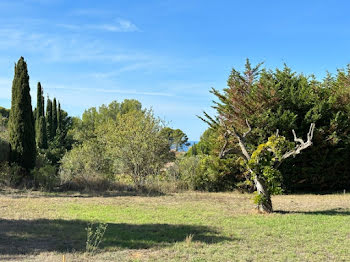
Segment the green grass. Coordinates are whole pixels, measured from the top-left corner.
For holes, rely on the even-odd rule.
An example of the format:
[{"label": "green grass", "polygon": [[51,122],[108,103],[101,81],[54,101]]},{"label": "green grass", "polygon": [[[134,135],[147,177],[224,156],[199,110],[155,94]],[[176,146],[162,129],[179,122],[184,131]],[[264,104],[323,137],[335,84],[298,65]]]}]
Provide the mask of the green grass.
[{"label": "green grass", "polygon": [[[139,196],[91,197],[84,195],[69,196],[65,195],[15,192],[11,194],[3,193],[0,197],[0,260],[25,261],[62,261],[62,254],[66,255],[66,261],[223,261],[350,261],[350,195],[298,195],[274,196],[273,201],[276,212],[272,214],[257,214],[251,201],[251,195],[232,193],[185,193],[154,197]],[[98,254],[92,259],[85,256],[86,226],[88,221],[97,221],[109,224]]]}]

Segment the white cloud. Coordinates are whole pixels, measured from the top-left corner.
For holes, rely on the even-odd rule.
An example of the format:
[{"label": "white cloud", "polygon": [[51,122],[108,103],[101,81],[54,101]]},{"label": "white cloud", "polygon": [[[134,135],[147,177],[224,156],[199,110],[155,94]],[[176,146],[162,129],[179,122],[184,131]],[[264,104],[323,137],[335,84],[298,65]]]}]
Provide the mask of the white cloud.
[{"label": "white cloud", "polygon": [[94,92],[109,93],[113,93],[131,95],[154,96],[162,96],[169,97],[174,96],[174,95],[170,93],[158,92],[148,92],[133,90],[110,89],[98,88],[90,88],[72,87],[61,85],[51,85],[46,87],[46,89],[56,89],[60,90],[77,91],[82,92],[80,91],[87,92]]},{"label": "white cloud", "polygon": [[85,30],[95,30],[111,32],[134,32],[139,31],[139,29],[135,24],[130,21],[123,19],[117,19],[114,23],[94,24],[85,24],[81,25],[73,24],[57,24],[58,27],[64,28],[70,30],[78,31]]}]

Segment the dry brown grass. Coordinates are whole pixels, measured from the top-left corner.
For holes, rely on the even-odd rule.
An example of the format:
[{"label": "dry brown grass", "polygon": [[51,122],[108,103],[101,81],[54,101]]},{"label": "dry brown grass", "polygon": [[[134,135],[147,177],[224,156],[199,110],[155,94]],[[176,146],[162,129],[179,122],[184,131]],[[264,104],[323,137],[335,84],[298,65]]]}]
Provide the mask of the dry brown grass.
[{"label": "dry brown grass", "polygon": [[[76,193],[52,194],[30,191],[17,191],[5,190],[0,195],[0,261],[61,261],[64,253],[67,262],[74,261],[227,261],[284,261],[288,260],[299,261],[345,261],[350,258],[349,250],[350,240],[350,194],[320,195],[296,195],[274,196],[273,202],[276,213],[267,215],[256,214],[250,194],[228,193],[211,193],[191,192],[153,197],[139,196],[120,196],[116,194],[103,197]],[[85,229],[87,221],[99,221],[109,224],[104,242],[99,253],[92,258],[84,255]],[[259,247],[260,240],[264,238],[264,245]],[[195,236],[190,241],[188,236]]]}]

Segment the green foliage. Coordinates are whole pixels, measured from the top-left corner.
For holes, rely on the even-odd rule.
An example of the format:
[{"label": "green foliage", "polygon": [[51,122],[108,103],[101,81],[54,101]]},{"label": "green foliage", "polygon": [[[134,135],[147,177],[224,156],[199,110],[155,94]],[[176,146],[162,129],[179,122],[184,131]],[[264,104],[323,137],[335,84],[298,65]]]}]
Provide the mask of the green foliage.
[{"label": "green foliage", "polygon": [[0,161],[0,186],[11,186],[11,168],[8,162],[4,161]]},{"label": "green foliage", "polygon": [[63,127],[63,112],[62,112],[60,103],[58,103],[57,116],[57,128],[56,133],[60,133],[62,131]]},{"label": "green foliage", "polygon": [[175,151],[178,151],[179,149],[183,149],[183,146],[187,146],[189,145],[187,136],[182,130],[178,129],[172,129],[168,127],[166,127],[161,130],[161,134],[167,139],[170,146],[170,147],[175,149]]},{"label": "green foliage", "polygon": [[41,115],[37,121],[38,122],[37,129],[37,147],[39,148],[46,149],[48,146],[47,141],[46,124],[45,117]]},{"label": "green foliage", "polygon": [[111,102],[109,105],[103,105],[98,108],[98,110],[94,107],[84,111],[81,120],[75,117],[73,124],[73,129],[71,133],[75,140],[80,143],[84,141],[92,138],[96,138],[96,128],[100,125],[108,121],[117,122],[119,116],[125,114],[129,112],[137,111],[141,111],[141,104],[136,100],[131,100],[125,99],[121,104],[116,101]]},{"label": "green foliage", "polygon": [[[280,135],[292,140],[292,128],[299,135],[307,133],[311,123],[315,123],[317,128],[313,140],[313,146],[294,158],[287,159],[280,167],[283,178],[282,186],[286,191],[305,190],[311,191],[334,190],[339,190],[350,187],[350,140],[348,135],[350,131],[350,69],[339,70],[335,76],[328,75],[322,82],[316,81],[314,77],[296,73],[286,66],[282,69],[270,70],[261,69],[259,65],[253,68],[247,60],[245,71],[241,73],[233,68],[228,81],[228,87],[223,89],[223,93],[213,89],[212,93],[218,98],[213,107],[217,110],[217,118],[207,118],[206,120],[217,132],[217,137],[212,144],[224,145],[223,137],[226,130],[219,123],[220,118],[232,133],[232,127],[241,134],[248,130],[244,120],[248,120],[253,129],[245,141],[250,154],[278,130]],[[230,158],[240,150],[233,135],[229,140],[228,148],[232,149],[226,158]],[[208,154],[218,155],[217,149]]]},{"label": "green foliage", "polygon": [[59,162],[67,151],[71,150],[74,143],[75,142],[70,131],[71,131],[73,123],[72,122],[72,118],[68,116],[68,115],[65,111],[61,109],[60,112],[60,128],[57,128],[55,138],[54,136],[48,144],[48,148],[42,151],[46,154],[46,156],[50,161],[52,165],[58,166]]},{"label": "green foliage", "polygon": [[9,121],[9,130],[11,150],[11,161],[17,163],[22,167],[26,169],[30,169],[34,167],[35,163],[36,153],[34,119],[32,111],[29,82],[29,77],[27,69],[27,65],[22,56],[15,66],[15,73],[12,86],[12,90],[11,111]]},{"label": "green foliage", "polygon": [[237,163],[241,160],[236,158],[226,159],[221,159],[216,156],[203,156],[200,162],[199,171],[199,176],[194,180],[195,189],[209,191],[224,191],[231,190],[235,188],[241,173],[241,169]]},{"label": "green foliage", "polygon": [[1,112],[0,115],[0,138],[2,138],[6,140],[10,139],[9,138],[8,129],[8,118],[5,117],[1,115]]},{"label": "green foliage", "polygon": [[32,170],[32,174],[34,179],[34,183],[36,187],[45,190],[52,191],[55,186],[59,185],[59,178],[57,175],[57,171],[56,167],[49,164],[47,164],[41,167],[37,167]]},{"label": "green foliage", "polygon": [[44,113],[44,103],[43,90],[41,86],[40,82],[38,82],[37,93],[37,105],[36,109],[35,114],[36,138],[36,144],[39,149],[45,149],[48,147],[47,140],[47,132],[46,121]]},{"label": "green foliage", "polygon": [[10,157],[10,144],[8,142],[4,140],[0,137],[0,162],[2,162],[9,161]]},{"label": "green foliage", "polygon": [[160,120],[154,117],[152,111],[131,111],[118,117],[116,122],[109,121],[104,123],[98,127],[97,132],[99,142],[105,146],[107,155],[114,160],[113,166],[117,173],[126,173],[132,175],[135,184],[139,185],[143,184],[147,176],[158,174],[165,163],[173,158],[173,154],[171,153],[167,139],[161,134],[162,126]]},{"label": "green foliage", "polygon": [[175,181],[181,181],[186,184],[188,189],[194,190],[211,191],[224,191],[234,189],[237,182],[236,178],[241,170],[236,169],[237,165],[232,165],[232,159],[220,159],[214,156],[199,155],[195,156],[189,156],[180,158],[175,161],[174,165],[167,169],[167,176]]},{"label": "green foliage", "polygon": [[91,180],[110,178],[112,174],[124,174],[131,175],[135,184],[139,185],[144,184],[147,176],[159,174],[161,169],[167,161],[174,159],[174,154],[170,152],[168,141],[161,133],[163,126],[160,120],[154,117],[152,111],[141,110],[141,104],[135,100],[125,100],[121,103],[113,102],[107,106],[103,105],[99,109],[91,108],[85,111],[81,120],[77,119],[73,120],[74,129],[69,133],[75,138],[77,142],[74,148],[63,157],[60,173],[63,182],[78,180],[86,181]]},{"label": "green foliage", "polygon": [[10,110],[0,106],[0,115],[1,113],[2,117],[7,118],[9,118],[10,112]]},{"label": "green foliage", "polygon": [[191,147],[186,154],[187,155],[214,155],[218,155],[220,145],[218,138],[219,134],[217,129],[212,128],[208,128],[201,136],[199,142]]},{"label": "green foliage", "polygon": [[56,135],[56,133],[58,125],[57,120],[58,120],[57,105],[56,98],[53,99],[52,110],[52,136],[55,137]]},{"label": "green foliage", "polygon": [[76,145],[73,149],[67,152],[61,160],[60,171],[59,171],[61,182],[64,183],[72,184],[76,187],[89,188],[97,181],[109,180],[112,179],[112,174],[111,170],[112,166],[112,161],[108,158],[107,158],[103,147],[95,139],[86,141],[80,145]]},{"label": "green foliage", "polygon": [[44,111],[43,94],[43,90],[40,82],[38,82],[37,87],[37,100],[36,115],[36,119],[38,119],[42,116],[44,116]]},{"label": "green foliage", "polygon": [[199,175],[199,171],[200,157],[196,156],[192,156],[188,157],[184,157],[176,160],[174,164],[167,169],[166,173],[167,177],[171,179],[173,181],[181,181],[185,183],[188,189],[192,189],[192,190],[196,189],[196,185],[195,183],[196,179]]},{"label": "green foliage", "polygon": [[47,98],[46,118],[47,129],[47,133],[48,141],[50,141],[54,138],[53,127],[53,112],[52,103],[51,99]]}]

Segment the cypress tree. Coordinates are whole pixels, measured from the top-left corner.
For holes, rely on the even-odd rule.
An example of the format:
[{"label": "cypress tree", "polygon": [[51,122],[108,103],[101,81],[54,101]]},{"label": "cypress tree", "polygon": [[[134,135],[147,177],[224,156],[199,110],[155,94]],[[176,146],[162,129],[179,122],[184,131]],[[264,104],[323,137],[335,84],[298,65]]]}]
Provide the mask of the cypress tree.
[{"label": "cypress tree", "polygon": [[56,136],[57,126],[57,105],[56,98],[53,99],[52,112],[52,132],[54,138]]},{"label": "cypress tree", "polygon": [[45,117],[40,115],[37,129],[37,133],[39,134],[37,137],[37,144],[38,148],[45,149],[49,148],[48,147],[47,140],[47,135],[46,124]]},{"label": "cypress tree", "polygon": [[44,116],[44,110],[42,100],[43,95],[43,91],[41,85],[41,84],[42,83],[38,82],[37,87],[37,108],[36,112],[37,116],[36,117],[39,121],[40,116]]},{"label": "cypress tree", "polygon": [[41,99],[43,100],[41,101],[43,110],[42,115],[43,116],[45,117],[44,107],[45,108],[44,96],[42,95]]},{"label": "cypress tree", "polygon": [[44,103],[43,90],[40,82],[38,82],[37,89],[37,102],[36,115],[37,113],[36,120],[36,143],[38,148],[45,149],[47,148],[47,137],[46,122],[44,114]]},{"label": "cypress tree", "polygon": [[28,70],[27,69],[27,65],[22,56],[15,65],[15,72],[12,84],[12,94],[11,109],[9,121],[9,130],[11,150],[11,161],[17,163],[24,168],[28,170],[35,166],[36,154],[35,137],[34,118],[32,110],[30,91]]},{"label": "cypress tree", "polygon": [[62,115],[60,103],[58,102],[57,118],[57,133],[60,133],[62,130]]},{"label": "cypress tree", "polygon": [[52,115],[52,102],[48,97],[47,102],[46,116],[47,134],[48,139],[50,142],[53,138],[53,133],[52,131],[53,129],[52,124],[53,126]]}]

